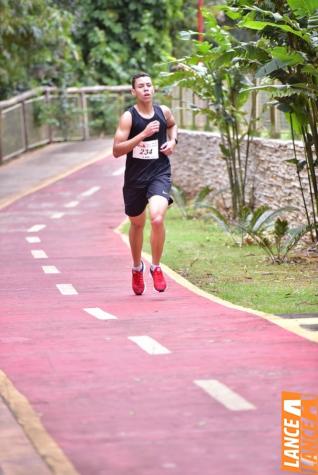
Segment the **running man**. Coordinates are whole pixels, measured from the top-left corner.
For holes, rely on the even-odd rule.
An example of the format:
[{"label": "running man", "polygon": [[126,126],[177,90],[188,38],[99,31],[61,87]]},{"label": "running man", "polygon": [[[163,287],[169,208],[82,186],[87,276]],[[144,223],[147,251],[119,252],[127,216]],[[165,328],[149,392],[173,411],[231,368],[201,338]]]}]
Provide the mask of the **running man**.
[{"label": "running man", "polygon": [[164,219],[168,205],[172,203],[170,196],[171,182],[171,172],[169,156],[173,151],[177,143],[177,128],[174,117],[168,107],[153,105],[154,88],[150,76],[146,73],[138,73],[132,79],[132,94],[136,100],[135,105],[129,108],[121,117],[114,137],[113,152],[114,158],[127,154],[123,193],[126,213],[130,220],[129,239],[133,263],[132,272],[132,288],[136,295],[142,295],[145,289],[144,278],[145,265],[141,259],[143,240],[143,234],[146,218],[146,208],[149,203],[149,214],[151,222],[151,235],[150,239],[152,256],[152,263],[150,269],[155,289],[159,292],[164,292],[166,288],[166,282],[160,266],[160,260],[162,255],[165,239],[165,232]]}]

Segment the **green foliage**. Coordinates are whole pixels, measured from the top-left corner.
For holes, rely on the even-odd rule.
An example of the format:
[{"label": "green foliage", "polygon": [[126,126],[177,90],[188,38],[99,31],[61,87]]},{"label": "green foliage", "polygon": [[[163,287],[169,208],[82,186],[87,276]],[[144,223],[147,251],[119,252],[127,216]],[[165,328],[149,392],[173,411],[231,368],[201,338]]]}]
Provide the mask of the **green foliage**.
[{"label": "green foliage", "polygon": [[253,211],[247,208],[242,209],[239,218],[234,222],[221,213],[216,209],[211,209],[210,216],[224,232],[229,235],[235,244],[241,246],[245,244],[250,244],[255,243],[268,255],[272,263],[280,264],[286,261],[289,253],[298,243],[302,237],[310,231],[309,225],[301,225],[294,228],[290,228],[288,221],[280,216],[296,209],[292,207],[283,207],[273,211],[266,206],[262,206]]},{"label": "green foliage", "polygon": [[310,231],[310,226],[304,224],[294,228],[290,228],[288,221],[285,219],[277,218],[274,223],[269,233],[265,233],[263,229],[248,232],[256,244],[264,250],[264,251],[269,257],[272,263],[277,264],[281,264],[286,261],[289,253],[299,242],[302,237]]},{"label": "green foliage", "polygon": [[171,192],[174,201],[184,219],[190,219],[201,217],[203,212],[210,208],[211,205],[206,200],[213,190],[211,187],[206,186],[199,190],[194,197],[190,198],[182,188],[177,186],[173,184]]},{"label": "green foliage", "polygon": [[[307,224],[313,240],[318,241],[318,185],[316,172],[318,165],[318,54],[318,4],[316,0],[303,1],[299,0],[277,1],[263,0],[242,2],[238,0],[229,0],[226,13],[237,22],[237,27],[257,31],[259,36],[249,43],[259,51],[258,55],[251,55],[249,49],[243,54],[238,51],[239,61],[248,61],[250,70],[256,71],[256,75],[262,82],[258,86],[249,89],[267,91],[275,102],[278,108],[285,113],[290,124],[293,143],[293,159],[289,162],[295,165],[300,186]],[[298,159],[295,144],[295,136],[302,137],[305,151],[305,162]],[[308,176],[308,192],[306,195],[304,187],[303,172]]]},{"label": "green foliage", "polygon": [[80,58],[78,49],[73,42],[71,36],[73,21],[73,15],[69,12],[58,9],[43,0],[29,0],[23,1],[13,0],[9,2],[0,0],[0,100],[11,94],[27,89],[39,83],[46,84],[54,84],[59,86],[75,82]]},{"label": "green foliage", "polygon": [[46,124],[50,126],[55,135],[64,140],[68,140],[82,135],[79,130],[83,125],[83,112],[78,103],[78,98],[69,96],[65,93],[65,89],[61,91],[58,95],[51,97],[49,102],[34,102],[33,109],[33,114],[34,122],[39,126]]},{"label": "green foliage", "polygon": [[185,30],[195,30],[197,27],[197,0],[183,0],[182,5],[180,8],[179,15],[171,22],[170,27],[170,35],[172,43],[172,50],[171,55],[176,58],[179,58],[189,54],[189,45],[184,42],[180,33]]},{"label": "green foliage", "polygon": [[133,103],[133,97],[125,95],[117,96],[119,94],[105,93],[98,95],[94,95],[88,98],[88,105],[89,123],[91,135],[96,135],[101,136],[107,134],[112,134],[115,132],[119,117],[124,111],[127,108]]},{"label": "green foliage", "polygon": [[290,208],[283,208],[274,211],[270,210],[268,206],[264,205],[252,210],[248,207],[241,208],[239,215],[236,220],[231,219],[231,217],[225,215],[215,208],[210,208],[210,213],[208,217],[213,219],[224,232],[229,235],[235,244],[241,246],[245,244],[251,244],[252,240],[247,237],[257,233],[262,233],[267,230],[267,228],[271,226],[274,218],[280,214],[290,210]]},{"label": "green foliage", "polygon": [[234,244],[241,247],[245,244],[250,244],[244,239],[245,233],[243,229],[243,225],[246,220],[246,215],[248,212],[245,207],[241,209],[237,221],[233,221],[230,217],[222,213],[216,208],[210,206],[209,213],[206,218],[212,219],[220,228],[224,232],[231,238]]},{"label": "green foliage", "polygon": [[172,51],[172,42],[170,34],[174,22],[182,20],[182,12],[183,0],[164,0],[160,2],[153,0],[136,1],[118,0],[101,0],[97,3],[93,0],[78,0],[78,19],[74,35],[76,43],[80,45],[86,68],[85,79],[92,83],[109,84],[127,83],[134,72],[144,70],[153,75],[158,74],[155,64],[163,61]]},{"label": "green foliage", "polygon": [[132,74],[144,69],[154,76],[158,74],[160,63],[180,48],[180,42],[177,38],[177,28],[196,24],[195,15],[191,14],[196,6],[195,0],[164,0],[160,2],[153,0],[135,1],[118,0],[31,0],[17,1],[0,0],[0,100],[39,84],[62,87],[79,85],[106,84],[122,84],[128,82]]},{"label": "green foliage", "polygon": [[317,0],[305,0],[307,1],[299,0],[287,0],[288,3],[293,12],[297,17],[301,18],[306,16],[310,16],[318,10]]},{"label": "green foliage", "polygon": [[225,27],[219,25],[213,13],[206,9],[205,14],[206,27],[205,41],[200,42],[193,38],[196,32],[191,31],[183,32],[182,36],[189,46],[191,54],[171,63],[172,71],[162,75],[164,85],[175,84],[190,89],[207,103],[206,107],[190,106],[193,111],[202,113],[206,115],[210,123],[216,125],[221,135],[221,143],[220,147],[227,170],[232,202],[232,214],[235,219],[246,204],[246,189],[247,173],[249,162],[250,143],[255,130],[256,116],[255,101],[252,101],[251,112],[247,113],[244,108],[250,95],[247,88],[253,85],[253,80],[249,80],[246,73],[247,69],[245,63],[236,59],[244,54],[245,48]]}]

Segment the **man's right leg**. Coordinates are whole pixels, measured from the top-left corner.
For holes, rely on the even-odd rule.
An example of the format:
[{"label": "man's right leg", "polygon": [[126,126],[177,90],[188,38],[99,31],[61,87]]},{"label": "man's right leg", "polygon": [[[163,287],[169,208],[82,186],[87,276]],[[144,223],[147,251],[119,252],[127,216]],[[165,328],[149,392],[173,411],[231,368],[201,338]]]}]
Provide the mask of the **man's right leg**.
[{"label": "man's right leg", "polygon": [[142,248],[143,242],[143,233],[146,217],[146,211],[135,217],[129,217],[130,221],[129,238],[132,257],[133,261],[132,276],[132,286],[133,290],[136,295],[142,295],[145,289],[144,280],[144,265],[141,259]]}]

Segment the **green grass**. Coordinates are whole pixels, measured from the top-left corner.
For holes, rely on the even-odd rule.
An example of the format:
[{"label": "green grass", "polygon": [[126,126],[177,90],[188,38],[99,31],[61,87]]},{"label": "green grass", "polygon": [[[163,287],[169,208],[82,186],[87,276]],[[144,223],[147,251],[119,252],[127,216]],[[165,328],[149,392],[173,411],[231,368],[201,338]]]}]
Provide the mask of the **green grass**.
[{"label": "green grass", "polygon": [[[274,265],[269,262],[262,250],[255,246],[245,246],[241,248],[234,245],[232,240],[228,237],[213,223],[207,223],[200,220],[184,220],[175,207],[167,212],[166,225],[167,231],[165,249],[162,261],[164,263],[194,284],[206,291],[232,303],[274,314],[285,313],[309,313],[318,312],[317,264],[318,258],[298,263],[288,263],[280,265]],[[149,238],[149,226],[146,227],[144,250],[150,253]]]}]

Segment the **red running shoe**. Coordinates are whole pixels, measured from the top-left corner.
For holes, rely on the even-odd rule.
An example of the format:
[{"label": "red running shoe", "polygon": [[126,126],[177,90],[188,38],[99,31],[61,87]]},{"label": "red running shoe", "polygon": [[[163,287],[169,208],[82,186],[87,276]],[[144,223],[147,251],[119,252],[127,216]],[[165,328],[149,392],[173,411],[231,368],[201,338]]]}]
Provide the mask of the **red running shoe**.
[{"label": "red running shoe", "polygon": [[150,269],[150,272],[152,276],[155,290],[156,290],[159,292],[164,292],[167,286],[166,283],[164,276],[160,267],[157,267],[153,270]]},{"label": "red running shoe", "polygon": [[143,270],[139,271],[133,269],[132,272],[132,288],[135,294],[138,295],[142,295],[145,289],[144,279],[144,275],[143,277],[145,267],[143,261],[142,263],[142,269]]}]

